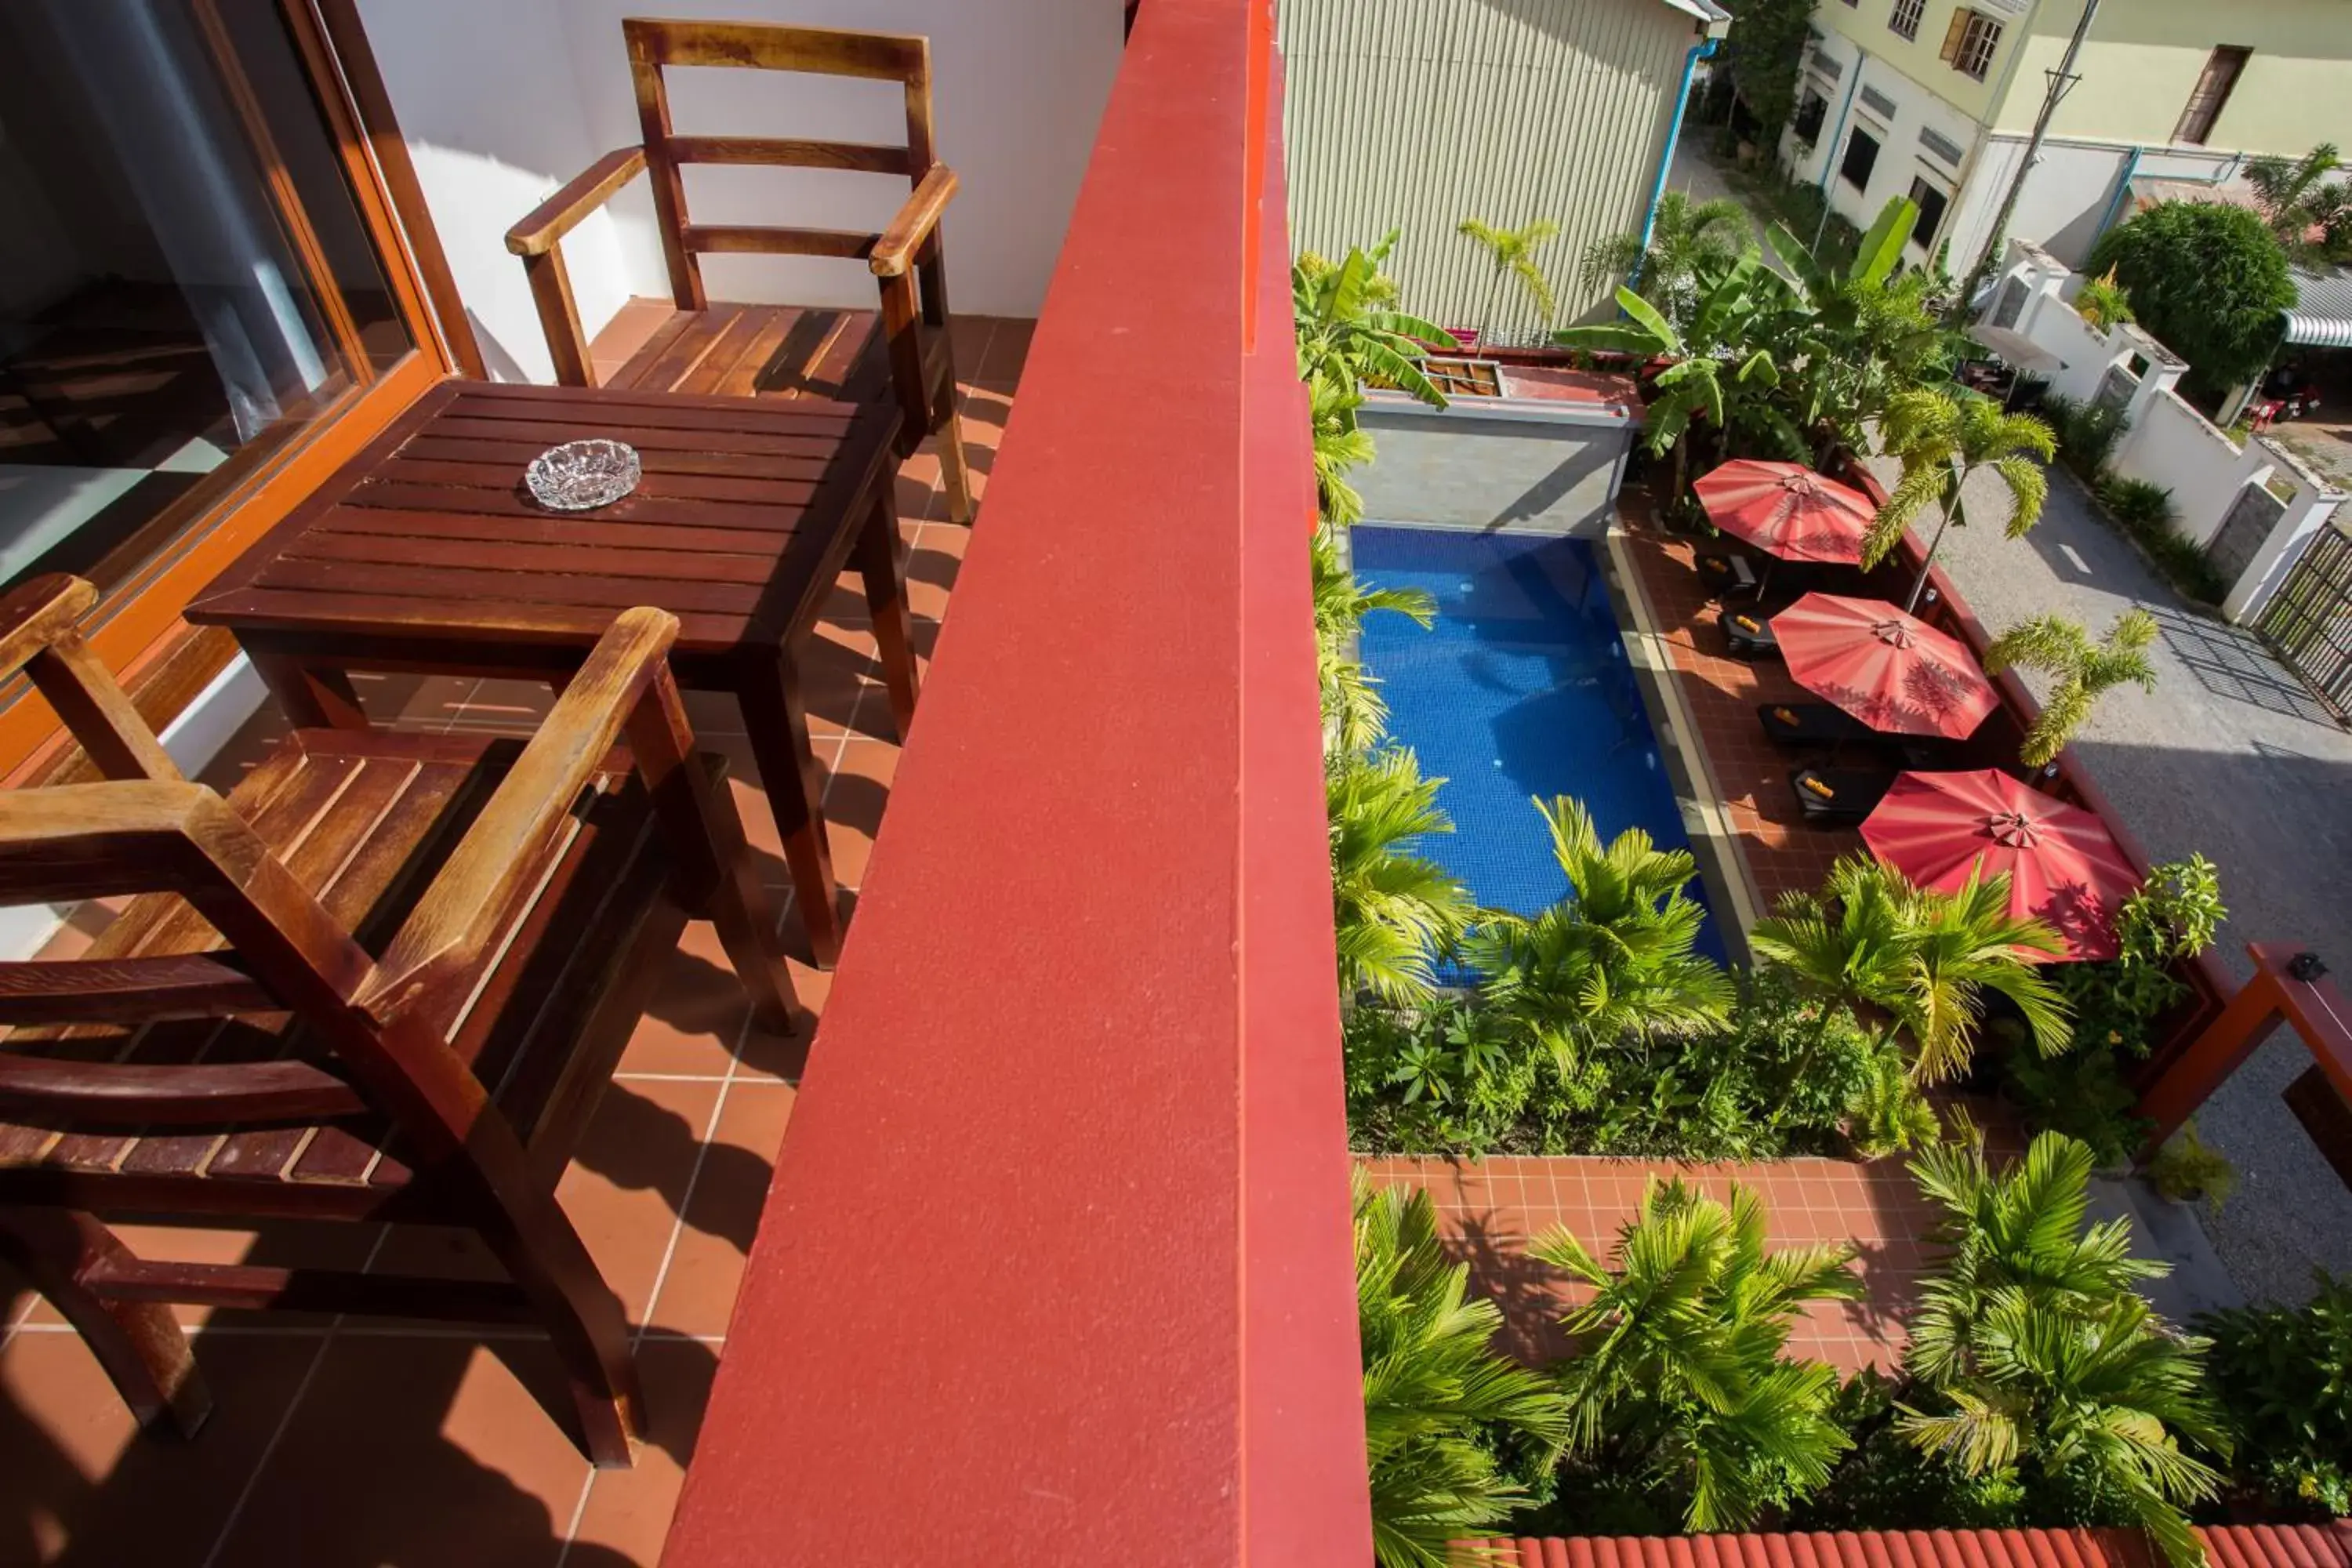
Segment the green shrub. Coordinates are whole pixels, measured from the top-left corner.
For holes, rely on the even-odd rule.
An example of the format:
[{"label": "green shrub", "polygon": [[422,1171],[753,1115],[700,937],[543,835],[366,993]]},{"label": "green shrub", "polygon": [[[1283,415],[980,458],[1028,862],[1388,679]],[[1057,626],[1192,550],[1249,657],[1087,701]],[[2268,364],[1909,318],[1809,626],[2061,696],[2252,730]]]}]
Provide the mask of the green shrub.
[{"label": "green shrub", "polygon": [[2315,1299],[2299,1310],[2274,1305],[2231,1310],[2207,1315],[2196,1325],[2213,1341],[2208,1357],[2209,1380],[2239,1438],[2243,1477],[2261,1489],[2271,1505],[2313,1518],[2352,1514],[2352,1281],[2320,1273]]},{"label": "green shrub", "polygon": [[2178,512],[2172,503],[2170,489],[2149,481],[2110,475],[2099,480],[2095,494],[2109,513],[2136,535],[2171,530],[2178,524]]},{"label": "green shrub", "polygon": [[2102,406],[2053,394],[2044,395],[2037,411],[2057,437],[2060,459],[2079,478],[2095,486],[2117,444],[2129,428],[2128,417],[2121,408]]},{"label": "green shrub", "polygon": [[2137,319],[2161,342],[2191,363],[2189,380],[2210,391],[2261,374],[2276,346],[2278,313],[2294,304],[2296,294],[2284,252],[2257,213],[2208,202],[2166,202],[2142,213],[2104,236],[2083,270],[2091,275],[2111,275],[2127,292]]},{"label": "green shrub", "polygon": [[2165,1143],[2148,1167],[2147,1177],[2163,1196],[2176,1203],[2201,1199],[2215,1206],[2226,1202],[2236,1183],[2236,1171],[2225,1156],[2200,1139],[2192,1121],[2183,1124],[2175,1135]]},{"label": "green shrub", "polygon": [[2130,1163],[2151,1124],[2136,1113],[2139,1094],[2125,1080],[2115,1047],[2085,1044],[2065,1056],[2049,1059],[2021,1050],[2005,1058],[2005,1092],[2024,1110],[2029,1125],[2037,1131],[2055,1132],[2075,1139],[2090,1148],[2099,1167],[2111,1169]]}]

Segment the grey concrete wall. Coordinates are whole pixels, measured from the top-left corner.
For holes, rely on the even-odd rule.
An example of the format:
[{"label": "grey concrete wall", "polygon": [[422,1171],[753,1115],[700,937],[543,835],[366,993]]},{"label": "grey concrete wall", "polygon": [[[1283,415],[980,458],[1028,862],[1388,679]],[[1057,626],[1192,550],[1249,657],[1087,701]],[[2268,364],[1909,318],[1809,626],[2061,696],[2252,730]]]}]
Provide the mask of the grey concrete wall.
[{"label": "grey concrete wall", "polygon": [[1360,412],[1361,426],[1376,442],[1376,460],[1349,477],[1363,497],[1366,517],[1379,521],[1478,529],[1601,537],[1606,532],[1635,424],[1614,408],[1462,399],[1443,411],[1377,395]]}]

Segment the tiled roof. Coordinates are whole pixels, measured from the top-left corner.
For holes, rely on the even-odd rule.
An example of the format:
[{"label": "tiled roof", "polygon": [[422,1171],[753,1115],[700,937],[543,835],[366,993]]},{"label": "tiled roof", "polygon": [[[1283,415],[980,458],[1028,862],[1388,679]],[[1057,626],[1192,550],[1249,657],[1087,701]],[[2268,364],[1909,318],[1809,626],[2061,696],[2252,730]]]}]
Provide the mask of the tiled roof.
[{"label": "tiled roof", "polygon": [[[1823,1532],[1652,1537],[1530,1538],[1486,1542],[1512,1568],[2162,1568],[2162,1562],[2143,1532],[2124,1529]],[[2352,1568],[2352,1520],[2324,1524],[2201,1527],[2212,1568]]]}]

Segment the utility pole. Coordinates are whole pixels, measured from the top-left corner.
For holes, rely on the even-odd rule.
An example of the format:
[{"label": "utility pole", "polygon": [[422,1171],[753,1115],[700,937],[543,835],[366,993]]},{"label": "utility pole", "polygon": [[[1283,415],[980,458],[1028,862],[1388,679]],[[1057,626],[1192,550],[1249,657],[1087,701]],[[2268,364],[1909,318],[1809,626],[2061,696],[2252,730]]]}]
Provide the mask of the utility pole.
[{"label": "utility pole", "polygon": [[2005,232],[2060,102],[2080,78],[2074,68],[2081,48],[2099,7],[2100,0],[2084,0],[2084,9],[2057,68],[2044,72],[2050,84],[2022,155],[1998,208],[1983,251],[1959,291],[1952,310],[1955,325],[1966,325],[1973,296],[2000,260]]}]

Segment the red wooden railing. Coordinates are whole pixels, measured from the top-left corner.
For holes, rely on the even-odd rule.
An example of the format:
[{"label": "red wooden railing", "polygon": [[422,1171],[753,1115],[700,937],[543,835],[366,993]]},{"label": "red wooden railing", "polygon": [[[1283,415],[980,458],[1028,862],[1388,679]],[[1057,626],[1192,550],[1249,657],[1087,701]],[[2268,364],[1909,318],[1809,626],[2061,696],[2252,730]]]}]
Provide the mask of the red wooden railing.
[{"label": "red wooden railing", "polygon": [[1313,499],[1306,412],[1292,362],[1277,69],[1265,0],[1154,0],[1142,9],[1100,132],[787,1134],[664,1561],[674,1568],[936,1563],[1363,1566],[1370,1554],[1349,1244],[1347,1163],[1306,542]]}]

